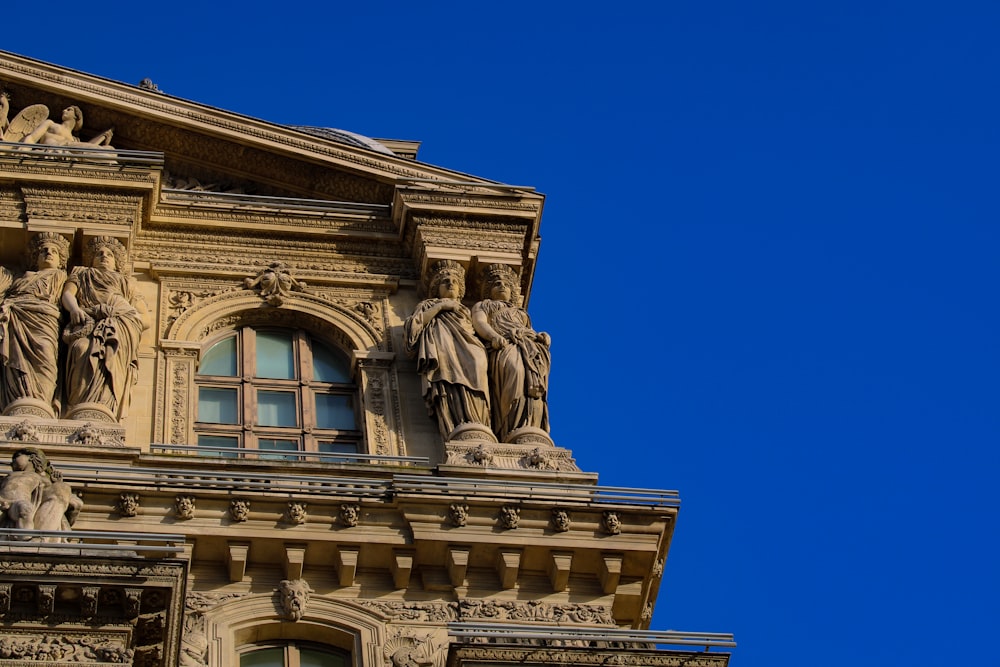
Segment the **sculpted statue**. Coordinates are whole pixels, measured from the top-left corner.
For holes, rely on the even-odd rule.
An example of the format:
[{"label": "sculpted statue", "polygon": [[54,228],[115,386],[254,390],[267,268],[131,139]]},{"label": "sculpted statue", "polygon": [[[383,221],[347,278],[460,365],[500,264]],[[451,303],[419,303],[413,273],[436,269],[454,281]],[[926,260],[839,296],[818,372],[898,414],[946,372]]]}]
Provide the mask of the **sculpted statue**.
[{"label": "sculpted statue", "polygon": [[465,290],[465,271],[459,263],[449,260],[441,260],[432,267],[428,290],[429,298],[419,303],[414,312],[405,322],[406,346],[408,353],[417,358],[417,370],[422,376],[423,394],[429,414],[436,417],[443,438],[448,441],[456,428],[465,423],[480,424],[490,433],[489,390],[487,376],[487,355],[484,345],[476,336],[469,309],[461,303]]},{"label": "sculpted statue", "polygon": [[[68,484],[63,482],[60,474],[53,470],[43,452],[37,448],[27,447],[14,452],[11,463],[12,471],[0,483],[0,528],[9,528],[60,531],[69,531],[83,505],[82,500],[74,494]],[[47,537],[40,540],[46,542],[63,541],[59,538]]]},{"label": "sculpted statue", "polygon": [[549,432],[547,399],[548,379],[551,360],[549,334],[532,330],[529,316],[520,306],[520,291],[516,275],[510,267],[500,264],[490,264],[483,273],[483,300],[473,306],[472,317],[476,332],[490,345],[489,360],[490,394],[494,432],[504,442],[511,433],[523,427],[533,427]]},{"label": "sculpted statue", "polygon": [[[87,141],[81,141],[77,134],[83,126],[83,114],[81,109],[74,105],[63,110],[60,123],[49,119],[46,109],[46,117],[40,122],[25,136],[19,139],[22,143],[61,147],[66,146],[84,146],[103,149],[113,150],[110,141],[113,134],[113,129],[109,129]],[[4,136],[8,141],[18,140]],[[12,129],[16,122],[12,121],[11,125]]]},{"label": "sculpted statue", "polygon": [[33,237],[29,243],[29,259],[32,269],[13,281],[0,303],[0,361],[3,367],[0,377],[0,407],[6,415],[18,407],[27,405],[40,416],[55,418],[59,412],[59,398],[56,391],[58,379],[57,361],[59,344],[59,330],[61,313],[59,303],[66,279],[65,268],[69,253],[69,242],[56,232],[42,232]]},{"label": "sculpted statue", "polygon": [[75,267],[67,280],[62,296],[62,303],[70,315],[70,326],[63,332],[63,339],[67,344],[65,382],[68,407],[67,416],[71,418],[79,411],[94,411],[104,416],[110,421],[119,421],[125,414],[138,369],[138,350],[141,334],[150,325],[147,309],[134,280],[122,272],[127,260],[126,250],[120,242],[110,236],[97,236],[88,241],[84,253],[85,266]]}]

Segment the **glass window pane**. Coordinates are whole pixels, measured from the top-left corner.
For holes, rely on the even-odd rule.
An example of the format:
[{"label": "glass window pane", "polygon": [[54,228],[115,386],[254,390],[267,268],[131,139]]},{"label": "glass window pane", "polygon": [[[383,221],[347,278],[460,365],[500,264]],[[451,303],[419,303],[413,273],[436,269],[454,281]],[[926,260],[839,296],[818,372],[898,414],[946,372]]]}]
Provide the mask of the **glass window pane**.
[{"label": "glass window pane", "polygon": [[352,395],[324,394],[316,394],[316,416],[318,428],[329,429],[355,430],[356,426]]},{"label": "glass window pane", "polygon": [[300,667],[346,667],[346,656],[308,648],[300,648]]},{"label": "glass window pane", "polygon": [[291,334],[274,332],[256,332],[256,377],[279,379],[295,379],[296,375],[295,371],[294,356]]},{"label": "glass window pane", "polygon": [[234,336],[220,341],[207,350],[202,357],[198,373],[205,375],[213,375],[233,377],[237,375],[236,337]]},{"label": "glass window pane", "polygon": [[318,443],[319,452],[334,453],[346,453],[344,454],[359,453],[358,444],[354,442],[347,442],[340,441],[336,442],[322,442]]},{"label": "glass window pane", "polygon": [[351,383],[349,363],[344,356],[325,346],[313,341],[313,372],[315,381],[335,383]]},{"label": "glass window pane", "polygon": [[[258,438],[258,449],[272,451],[299,451],[298,440]],[[277,454],[265,454],[261,453],[258,458],[273,460],[299,460],[299,456],[285,456]]]},{"label": "glass window pane", "polygon": [[[239,445],[238,437],[234,436],[198,435],[198,446],[209,448],[230,448],[234,450],[238,449]],[[226,458],[238,458],[237,451],[230,452],[222,451],[218,451],[214,450],[206,450],[204,455],[213,456],[218,456]]]},{"label": "glass window pane", "polygon": [[198,396],[198,421],[219,424],[238,424],[238,389],[232,388],[199,387]]},{"label": "glass window pane", "polygon": [[256,650],[248,653],[241,654],[240,659],[240,667],[284,667],[284,649],[281,647],[275,647]]},{"label": "glass window pane", "polygon": [[257,392],[258,402],[258,424],[264,426],[294,427],[298,425],[296,409],[295,393],[291,392],[265,391],[261,390]]}]

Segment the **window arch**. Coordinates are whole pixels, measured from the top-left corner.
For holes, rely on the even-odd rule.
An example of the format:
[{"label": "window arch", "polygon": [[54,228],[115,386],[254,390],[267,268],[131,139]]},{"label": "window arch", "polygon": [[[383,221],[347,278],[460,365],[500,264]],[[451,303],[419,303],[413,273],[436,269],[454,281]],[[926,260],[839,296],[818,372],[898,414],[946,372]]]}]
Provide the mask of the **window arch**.
[{"label": "window arch", "polygon": [[358,453],[361,441],[357,389],[350,372],[350,361],[338,350],[325,344],[305,331],[261,326],[244,326],[213,342],[203,353],[196,376],[198,390],[195,429],[198,444],[206,453],[232,457],[255,456],[264,459],[296,459],[300,457],[287,452]]}]

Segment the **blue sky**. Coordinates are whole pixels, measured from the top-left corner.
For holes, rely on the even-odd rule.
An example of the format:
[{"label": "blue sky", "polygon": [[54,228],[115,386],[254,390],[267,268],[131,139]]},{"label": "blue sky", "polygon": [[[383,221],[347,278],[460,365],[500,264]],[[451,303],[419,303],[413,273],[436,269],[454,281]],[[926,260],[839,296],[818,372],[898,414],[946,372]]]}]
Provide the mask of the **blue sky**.
[{"label": "blue sky", "polygon": [[150,76],[166,93],[280,123],[333,126],[373,136],[423,140],[422,160],[514,184],[535,186],[547,195],[540,263],[529,308],[537,328],[553,334],[552,436],[606,485],[680,489],[683,504],[652,628],[736,633],[735,667],[798,665],[943,665],[991,648],[1000,617],[995,488],[1000,466],[997,180],[1000,151],[1000,4],[954,2],[700,2],[635,3],[295,3],[278,12],[270,3],[185,7],[110,3],[109,9],[6,31],[2,49],[132,84]]}]

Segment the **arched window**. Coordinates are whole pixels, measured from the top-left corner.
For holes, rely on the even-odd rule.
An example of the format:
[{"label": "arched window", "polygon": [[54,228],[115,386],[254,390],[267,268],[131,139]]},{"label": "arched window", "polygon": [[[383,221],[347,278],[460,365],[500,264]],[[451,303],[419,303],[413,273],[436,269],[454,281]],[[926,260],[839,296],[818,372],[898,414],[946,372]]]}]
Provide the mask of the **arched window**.
[{"label": "arched window", "polygon": [[332,650],[328,648],[303,642],[290,642],[285,644],[262,647],[258,646],[251,646],[240,652],[240,662],[239,667],[350,667],[351,662],[348,655],[344,652]]},{"label": "arched window", "polygon": [[359,451],[361,433],[358,424],[357,388],[351,379],[349,361],[339,350],[329,347],[301,330],[244,327],[213,343],[203,354],[198,371],[198,414],[195,426],[198,445],[206,448],[206,453],[221,451],[223,456],[237,456],[242,452],[229,450],[259,450],[259,458],[299,458],[277,453],[284,451],[355,453]]}]

